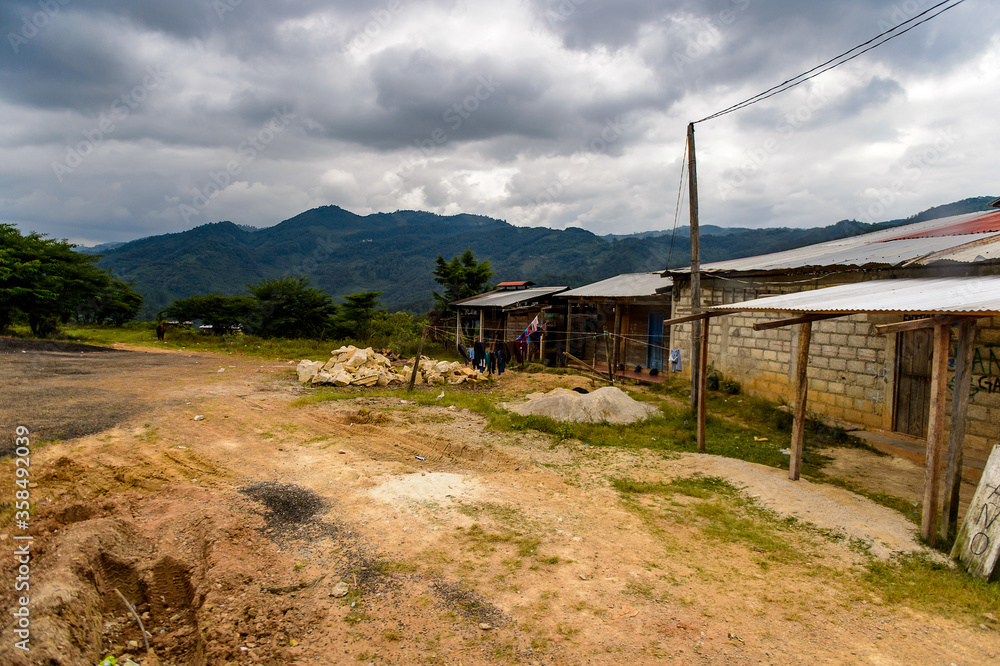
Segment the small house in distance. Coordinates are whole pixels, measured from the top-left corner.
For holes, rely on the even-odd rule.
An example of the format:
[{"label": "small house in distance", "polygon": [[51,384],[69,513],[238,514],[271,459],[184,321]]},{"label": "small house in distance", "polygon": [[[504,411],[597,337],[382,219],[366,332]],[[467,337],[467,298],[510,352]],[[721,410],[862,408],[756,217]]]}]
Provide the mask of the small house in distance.
[{"label": "small house in distance", "polygon": [[659,272],[623,274],[560,293],[558,298],[566,301],[567,309],[564,347],[578,359],[607,361],[604,343],[599,336],[607,333],[610,337],[611,365],[663,370],[670,341],[664,335],[663,320],[671,318],[671,290],[674,279]]},{"label": "small house in distance", "polygon": [[[549,340],[553,338],[553,332],[563,330],[565,318],[565,302],[555,299],[555,295],[565,291],[566,286],[540,287],[529,281],[501,282],[495,290],[450,303],[458,309],[458,324],[455,336],[459,342],[486,341],[512,341],[522,334],[536,316]],[[547,355],[553,355],[558,351],[556,346],[549,346]],[[540,346],[544,352],[544,343]]]}]

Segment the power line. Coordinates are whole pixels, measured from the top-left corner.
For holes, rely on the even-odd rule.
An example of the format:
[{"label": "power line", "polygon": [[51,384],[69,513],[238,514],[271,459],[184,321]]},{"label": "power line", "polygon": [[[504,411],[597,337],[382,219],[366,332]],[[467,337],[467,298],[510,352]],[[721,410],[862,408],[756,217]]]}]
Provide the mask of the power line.
[{"label": "power line", "polygon": [[685,142],[681,162],[681,168],[674,221],[668,253],[667,265],[664,270],[669,270],[672,253],[679,215],[682,197],[683,187],[687,164],[687,142]]},{"label": "power line", "polygon": [[[856,46],[800,74],[740,102],[694,122],[699,123],[725,115],[772,97],[844,64],[885,43],[908,32],[914,28],[965,2],[965,0],[958,0],[949,5],[952,0],[944,0],[924,11]],[[918,19],[943,6],[948,5],[931,15],[913,24]],[[898,31],[909,23],[913,23],[903,30]]]}]

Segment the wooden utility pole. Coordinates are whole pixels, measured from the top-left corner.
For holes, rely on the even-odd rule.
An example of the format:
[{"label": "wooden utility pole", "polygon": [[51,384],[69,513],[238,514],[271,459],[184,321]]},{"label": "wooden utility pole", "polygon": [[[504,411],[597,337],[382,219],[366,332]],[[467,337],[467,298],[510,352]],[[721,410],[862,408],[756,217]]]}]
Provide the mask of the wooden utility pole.
[{"label": "wooden utility pole", "polygon": [[[691,306],[693,315],[701,311],[700,271],[699,211],[694,132],[694,123],[689,123],[687,131],[689,182],[690,240],[691,252]],[[692,375],[691,380],[691,407],[694,411],[699,404],[699,392],[701,385],[698,375],[701,371],[701,331],[703,324],[701,319],[692,322],[691,346],[692,351],[691,362]]]}]

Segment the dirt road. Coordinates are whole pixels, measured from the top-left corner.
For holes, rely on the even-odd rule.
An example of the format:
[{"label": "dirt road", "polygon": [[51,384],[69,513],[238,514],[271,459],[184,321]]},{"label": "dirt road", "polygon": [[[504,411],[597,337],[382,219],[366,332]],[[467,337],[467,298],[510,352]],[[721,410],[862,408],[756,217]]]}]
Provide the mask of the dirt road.
[{"label": "dirt road", "polygon": [[[861,580],[868,559],[918,549],[914,526],[897,514],[832,486],[789,482],[781,471],[710,456],[597,448],[535,434],[488,431],[483,417],[453,407],[416,405],[405,396],[301,404],[292,364],[187,352],[125,351],[95,353],[8,348],[0,356],[5,443],[17,424],[32,430],[31,493],[31,652],[15,649],[9,611],[4,614],[0,663],[95,664],[107,655],[129,653],[141,664],[419,664],[823,663],[930,664],[996,664],[1000,647],[995,623],[984,625],[887,602]],[[584,378],[508,373],[492,391],[503,399],[558,385],[590,385]],[[4,572],[13,571],[13,510],[4,510]],[[142,635],[115,590],[135,605],[155,655],[145,653]],[[717,477],[745,490],[757,504],[713,488]],[[662,493],[626,492],[622,479],[660,486]],[[17,606],[13,585],[0,593],[5,609]],[[12,485],[4,483],[3,502],[13,501]],[[893,465],[874,458],[862,466]]]}]

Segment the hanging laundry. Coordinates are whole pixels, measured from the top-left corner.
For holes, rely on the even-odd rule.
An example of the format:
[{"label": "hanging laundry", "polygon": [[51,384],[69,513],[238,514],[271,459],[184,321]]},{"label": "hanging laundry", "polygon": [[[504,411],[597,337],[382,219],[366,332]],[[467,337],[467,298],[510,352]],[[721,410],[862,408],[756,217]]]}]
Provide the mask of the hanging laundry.
[{"label": "hanging laundry", "polygon": [[458,346],[458,350],[460,354],[463,359],[464,363],[469,363],[471,359],[468,351],[463,344],[459,343]]},{"label": "hanging laundry", "polygon": [[681,349],[672,349],[669,356],[670,366],[671,372],[682,372]]}]

